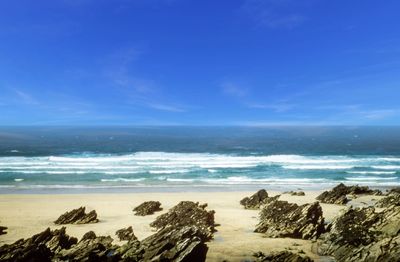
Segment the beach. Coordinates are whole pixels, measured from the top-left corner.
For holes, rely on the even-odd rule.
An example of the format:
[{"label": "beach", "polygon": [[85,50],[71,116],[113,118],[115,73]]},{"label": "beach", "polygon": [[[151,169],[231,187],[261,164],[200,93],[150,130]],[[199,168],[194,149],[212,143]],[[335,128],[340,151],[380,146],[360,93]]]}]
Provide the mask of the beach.
[{"label": "beach", "polygon": [[[115,243],[119,243],[115,234],[116,230],[132,226],[135,236],[141,240],[157,231],[148,225],[158,216],[177,204],[181,201],[188,200],[208,204],[207,210],[215,210],[215,223],[218,224],[213,240],[207,243],[209,249],[207,255],[207,261],[221,261],[225,259],[232,261],[242,261],[246,259],[251,259],[253,253],[260,251],[268,253],[273,251],[290,250],[298,251],[302,250],[310,257],[318,261],[320,257],[316,254],[311,240],[307,240],[288,238],[266,238],[262,234],[253,232],[258,221],[259,210],[244,209],[239,202],[242,198],[254,194],[254,192],[240,191],[236,192],[216,192],[148,193],[68,194],[0,194],[0,224],[8,227],[8,233],[0,237],[0,245],[9,244],[21,238],[27,238],[49,227],[53,229],[62,227],[53,223],[59,216],[67,211],[83,206],[89,210],[96,210],[100,223],[77,225],[67,225],[67,234],[80,238],[87,232],[91,230],[98,235],[109,235],[114,239]],[[145,201],[153,200],[162,202],[163,210],[152,215],[146,216],[135,216],[132,209]],[[268,195],[282,194],[280,199],[299,204],[312,203],[322,191],[306,191],[304,196],[295,196],[270,191]],[[321,204],[326,221],[330,221],[343,209],[347,207],[345,205]],[[353,199],[349,204],[356,206],[365,206],[370,204],[381,197],[368,195]]]}]

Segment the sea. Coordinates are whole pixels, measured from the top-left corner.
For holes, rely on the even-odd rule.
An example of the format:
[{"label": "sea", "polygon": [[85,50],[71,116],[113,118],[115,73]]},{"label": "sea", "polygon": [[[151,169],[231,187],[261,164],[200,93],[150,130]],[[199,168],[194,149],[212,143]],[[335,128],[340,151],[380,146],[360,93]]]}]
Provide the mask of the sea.
[{"label": "sea", "polygon": [[314,126],[237,127],[212,126],[214,127],[199,126],[87,127],[0,127],[0,193],[61,193],[112,192],[201,191],[214,190],[229,191],[262,188],[281,190],[319,190],[331,187],[339,183],[365,185],[373,187],[389,187],[400,186],[400,127]]}]

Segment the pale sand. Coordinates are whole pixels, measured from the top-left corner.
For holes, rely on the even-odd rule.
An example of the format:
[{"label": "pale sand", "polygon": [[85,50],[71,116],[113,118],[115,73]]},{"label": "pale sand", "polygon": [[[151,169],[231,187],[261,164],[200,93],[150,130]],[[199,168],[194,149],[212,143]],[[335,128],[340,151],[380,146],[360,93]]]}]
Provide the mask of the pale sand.
[{"label": "pale sand", "polygon": [[[21,238],[26,238],[42,231],[47,227],[60,228],[52,223],[60,214],[80,206],[86,206],[87,210],[96,209],[100,222],[95,224],[79,225],[67,225],[67,234],[80,238],[88,231],[92,230],[98,235],[109,235],[116,239],[115,231],[131,225],[137,238],[142,239],[152,234],[154,230],[149,225],[156,217],[183,200],[197,201],[201,203],[208,203],[208,208],[216,211],[215,222],[221,225],[217,227],[218,232],[214,236],[214,240],[207,243],[209,250],[207,256],[207,261],[221,261],[225,259],[232,261],[240,261],[250,258],[253,253],[259,251],[267,252],[283,250],[288,247],[295,252],[302,250],[311,257],[318,260],[318,256],[311,251],[312,241],[283,238],[265,238],[262,234],[254,233],[253,231],[258,221],[258,210],[246,210],[238,203],[242,198],[255,192],[198,192],[194,193],[143,193],[121,194],[79,194],[33,195],[29,194],[23,195],[0,195],[0,225],[8,227],[8,234],[0,236],[0,245],[13,242]],[[150,200],[156,200],[161,202],[164,210],[153,215],[142,217],[133,215],[132,209],[143,202]],[[279,199],[301,204],[314,202],[317,195],[322,192],[310,191],[304,196],[291,196],[284,193]],[[344,206],[322,204],[325,220],[331,220]],[[372,196],[357,198],[351,204],[358,206],[366,205],[361,202],[370,203]],[[280,192],[269,192],[270,197]],[[294,242],[299,246],[293,246]]]}]

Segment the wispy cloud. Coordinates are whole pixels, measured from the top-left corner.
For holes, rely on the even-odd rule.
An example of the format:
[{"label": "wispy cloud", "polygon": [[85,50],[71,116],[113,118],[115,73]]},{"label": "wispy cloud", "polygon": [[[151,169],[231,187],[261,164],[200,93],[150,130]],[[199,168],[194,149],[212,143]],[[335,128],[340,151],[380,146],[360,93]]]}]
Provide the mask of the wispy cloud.
[{"label": "wispy cloud", "polygon": [[34,96],[30,94],[25,91],[23,91],[19,89],[13,89],[16,95],[17,99],[17,101],[23,104],[32,105],[38,105],[40,104],[37,99],[33,97]]},{"label": "wispy cloud", "polygon": [[302,24],[302,23],[308,19],[305,15],[292,11],[290,7],[294,5],[301,1],[285,0],[245,0],[241,8],[244,13],[258,25],[274,29],[277,28],[284,28],[291,29],[296,27]]},{"label": "wispy cloud", "polygon": [[182,108],[176,106],[164,104],[154,103],[150,103],[148,104],[147,104],[150,108],[163,111],[172,112],[185,112],[186,110]]},{"label": "wispy cloud", "polygon": [[237,84],[230,82],[225,82],[221,84],[221,87],[224,94],[230,96],[238,98],[242,98],[248,95],[249,90]]},{"label": "wispy cloud", "polygon": [[250,108],[261,109],[269,109],[274,111],[278,113],[281,113],[289,111],[296,107],[296,106],[297,105],[288,103],[280,102],[276,103],[263,104],[255,103],[250,103],[246,105]]}]

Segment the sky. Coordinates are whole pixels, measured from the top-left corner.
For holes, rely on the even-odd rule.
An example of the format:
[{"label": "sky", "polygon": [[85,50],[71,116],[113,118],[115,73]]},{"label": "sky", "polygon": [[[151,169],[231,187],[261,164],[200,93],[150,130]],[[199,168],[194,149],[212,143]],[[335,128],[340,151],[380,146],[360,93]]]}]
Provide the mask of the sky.
[{"label": "sky", "polygon": [[400,125],[400,1],[394,0],[301,0],[50,0],[0,1],[0,125],[245,125],[253,126],[276,125]]}]

